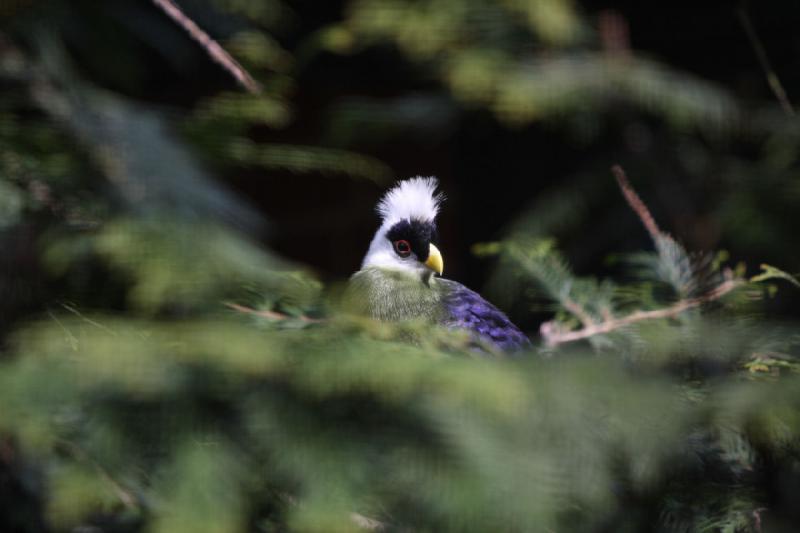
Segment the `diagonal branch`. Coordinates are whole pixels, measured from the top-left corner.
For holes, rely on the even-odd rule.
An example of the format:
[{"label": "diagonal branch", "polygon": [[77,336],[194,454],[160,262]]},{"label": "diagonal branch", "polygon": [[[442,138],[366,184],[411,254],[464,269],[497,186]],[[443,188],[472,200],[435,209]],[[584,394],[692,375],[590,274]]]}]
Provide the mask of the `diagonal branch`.
[{"label": "diagonal branch", "polygon": [[64,450],[75,459],[92,467],[102,479],[111,486],[119,499],[126,508],[131,509],[139,509],[139,502],[137,496],[130,490],[126,488],[118,481],[114,478],[108,470],[96,461],[84,450],[72,441],[61,439],[57,442]]},{"label": "diagonal branch", "polygon": [[585,327],[589,327],[595,324],[594,320],[588,312],[584,308],[584,307],[567,296],[566,296],[560,300],[561,305],[568,311],[578,318]]},{"label": "diagonal branch", "polygon": [[630,206],[638,216],[653,239],[657,243],[659,239],[663,234],[659,228],[648,208],[630,184],[628,180],[625,172],[620,165],[613,165],[611,169],[615,177],[623,195]]},{"label": "diagonal branch", "polygon": [[665,308],[647,311],[636,311],[622,317],[616,318],[611,317],[599,323],[589,325],[579,329],[566,331],[560,329],[554,321],[544,322],[540,328],[540,332],[546,344],[552,346],[584,339],[601,334],[606,334],[627,326],[643,321],[668,318],[673,318],[688,310],[719,299],[746,283],[745,280],[730,278],[705,294],[695,298],[681,300],[670,306]]},{"label": "diagonal branch", "polygon": [[237,80],[241,86],[251,93],[259,93],[261,88],[257,81],[217,42],[213,39],[190,18],[171,0],[152,0],[155,5],[180,26],[202,47],[213,60],[219,64]]},{"label": "diagonal branch", "polygon": [[258,316],[276,321],[293,320],[299,320],[305,323],[314,323],[325,322],[321,319],[318,319],[303,315],[294,316],[271,310],[259,310],[231,302],[225,302],[224,305],[233,310],[242,313]]},{"label": "diagonal branch", "polygon": [[[540,327],[540,333],[546,345],[552,346],[589,338],[596,335],[606,334],[627,326],[643,321],[669,318],[673,318],[690,309],[696,308],[706,303],[718,300],[735,289],[745,284],[746,280],[734,277],[732,272],[728,270],[725,274],[725,280],[721,284],[702,295],[692,298],[682,299],[667,307],[648,311],[636,311],[621,317],[615,317],[609,313],[601,322],[592,321],[590,314],[579,304],[568,298],[561,301],[562,306],[579,319],[583,327],[573,330],[566,330],[557,321],[553,320],[543,323]],[[614,164],[612,170],[623,195],[632,209],[637,214],[656,244],[665,237],[646,205],[630,184],[622,167]]]},{"label": "diagonal branch", "polygon": [[740,22],[755,53],[758,61],[763,71],[769,86],[785,113],[790,116],[795,116],[795,110],[778,76],[770,62],[765,49],[752,23],[744,1],[737,10],[737,12]]}]

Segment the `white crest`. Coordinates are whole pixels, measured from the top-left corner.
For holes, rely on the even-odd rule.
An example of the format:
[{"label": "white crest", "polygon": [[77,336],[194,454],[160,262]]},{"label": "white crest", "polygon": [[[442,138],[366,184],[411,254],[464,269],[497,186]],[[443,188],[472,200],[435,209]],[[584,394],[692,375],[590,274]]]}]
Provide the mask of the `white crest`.
[{"label": "white crest", "polygon": [[400,182],[386,193],[377,206],[377,210],[385,225],[387,222],[392,223],[405,219],[415,219],[425,221],[431,221],[437,216],[439,205],[444,198],[441,193],[435,193],[439,181],[434,177],[421,177],[417,176]]},{"label": "white crest", "polygon": [[430,275],[431,270],[421,263],[414,254],[406,258],[399,257],[395,252],[392,244],[386,237],[387,233],[394,224],[405,219],[414,219],[424,221],[433,221],[438,213],[439,204],[445,198],[441,193],[437,194],[436,189],[438,182],[435,177],[416,177],[399,182],[386,193],[377,206],[377,210],[382,219],[382,224],[374,236],[367,253],[362,263],[362,269],[371,266],[403,271],[424,275]]}]

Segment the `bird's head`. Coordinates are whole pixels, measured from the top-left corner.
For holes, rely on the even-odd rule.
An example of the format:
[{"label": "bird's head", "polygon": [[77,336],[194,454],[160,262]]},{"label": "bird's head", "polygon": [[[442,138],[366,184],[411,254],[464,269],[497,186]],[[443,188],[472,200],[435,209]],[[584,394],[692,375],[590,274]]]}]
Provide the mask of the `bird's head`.
[{"label": "bird's head", "polygon": [[386,193],[376,207],[383,222],[373,238],[361,268],[376,267],[403,271],[429,278],[434,272],[441,275],[443,268],[443,260],[440,252],[433,243],[436,239],[436,229],[435,220],[443,195],[436,193],[437,181],[434,177],[414,177],[400,182]]}]

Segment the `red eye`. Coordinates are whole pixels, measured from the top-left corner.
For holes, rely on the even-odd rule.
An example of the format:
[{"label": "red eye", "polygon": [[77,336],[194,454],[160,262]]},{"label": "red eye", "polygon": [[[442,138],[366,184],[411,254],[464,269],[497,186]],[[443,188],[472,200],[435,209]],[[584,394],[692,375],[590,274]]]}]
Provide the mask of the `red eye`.
[{"label": "red eye", "polygon": [[410,243],[406,240],[398,240],[393,242],[394,248],[396,252],[399,256],[404,258],[409,256],[411,253],[411,248]]}]

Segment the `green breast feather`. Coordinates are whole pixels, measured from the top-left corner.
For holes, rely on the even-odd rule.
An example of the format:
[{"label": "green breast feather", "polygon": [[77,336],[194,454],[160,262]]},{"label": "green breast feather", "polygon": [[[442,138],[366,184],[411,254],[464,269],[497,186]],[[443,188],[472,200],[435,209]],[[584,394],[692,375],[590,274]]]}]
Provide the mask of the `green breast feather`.
[{"label": "green breast feather", "polygon": [[349,309],[353,312],[373,317],[380,320],[397,321],[417,319],[426,319],[436,323],[442,320],[444,312],[442,299],[443,295],[436,278],[430,277],[427,283],[421,280],[419,276],[404,272],[376,267],[368,267],[357,272],[351,277],[346,302]]},{"label": "green breast feather", "polygon": [[421,320],[453,329],[470,331],[476,341],[489,344],[503,352],[516,352],[530,347],[529,339],[498,309],[475,292],[454,281],[430,276],[422,279],[419,274],[376,267],[369,267],[361,270],[352,276],[348,291],[347,305],[351,312],[386,321]]}]

